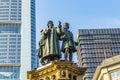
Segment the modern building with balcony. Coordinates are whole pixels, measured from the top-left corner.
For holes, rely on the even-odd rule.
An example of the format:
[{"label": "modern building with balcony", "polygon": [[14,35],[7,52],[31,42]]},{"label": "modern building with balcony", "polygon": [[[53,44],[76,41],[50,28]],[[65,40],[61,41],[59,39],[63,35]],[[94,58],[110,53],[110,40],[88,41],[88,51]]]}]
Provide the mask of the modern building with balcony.
[{"label": "modern building with balcony", "polygon": [[35,0],[0,0],[0,80],[27,80],[27,71],[34,70],[32,69],[36,68],[36,33],[35,16]]},{"label": "modern building with balcony", "polygon": [[94,74],[97,67],[98,66],[100,65],[103,60],[109,58],[120,54],[120,28],[112,28],[110,29],[80,29],[78,30],[77,39],[78,44],[79,42],[77,49],[78,61],[78,65],[81,67],[87,67],[87,71],[86,72],[83,80],[92,80]]},{"label": "modern building with balcony", "polygon": [[120,55],[117,56],[103,60],[102,64],[99,66],[97,68],[94,75],[93,80],[120,80]]}]

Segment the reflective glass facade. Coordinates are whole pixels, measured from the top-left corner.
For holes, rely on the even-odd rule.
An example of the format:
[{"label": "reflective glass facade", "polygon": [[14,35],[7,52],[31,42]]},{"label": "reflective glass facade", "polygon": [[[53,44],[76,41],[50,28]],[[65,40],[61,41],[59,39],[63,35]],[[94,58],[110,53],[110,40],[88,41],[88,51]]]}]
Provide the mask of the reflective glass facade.
[{"label": "reflective glass facade", "polygon": [[98,65],[100,65],[103,60],[110,57],[115,56],[120,54],[120,29],[118,28],[116,29],[79,29],[77,39],[78,43],[79,42],[77,54],[78,56],[78,62],[79,66],[83,67],[87,67],[87,69],[86,73],[84,77],[84,80],[92,80],[92,78],[96,69]]},{"label": "reflective glass facade", "polygon": [[0,69],[0,80],[20,80],[20,66],[1,66]]},{"label": "reflective glass facade", "polygon": [[[20,58],[21,56],[20,57],[21,49],[21,33],[20,35],[21,30],[20,26],[22,25],[18,24],[9,24],[5,23],[7,24],[0,24],[0,80],[20,80]],[[14,65],[15,64],[19,64],[18,66],[9,66],[10,64]],[[8,66],[5,66],[6,65]]]},{"label": "reflective glass facade", "polygon": [[[35,21],[36,23],[35,19],[36,21],[35,16],[35,0],[31,0],[31,56],[32,54],[31,59],[32,57],[31,64],[32,62],[31,67],[33,71],[36,67],[37,65],[36,59],[37,61],[36,57],[36,53],[35,55],[36,51],[36,46],[35,48],[36,44],[35,41],[36,43],[36,35],[35,37],[36,33],[36,29],[35,25],[36,27]],[[35,66],[35,64],[36,64],[36,65]]]},{"label": "reflective glass facade", "polygon": [[1,34],[6,33],[10,34],[10,33],[14,34],[12,33],[19,34],[20,34],[21,30],[21,27],[20,26],[22,25],[18,24],[0,24],[0,32]]},{"label": "reflective glass facade", "polygon": [[27,80],[27,71],[29,71],[35,69],[37,65],[36,64],[36,36],[35,13],[35,0],[0,0],[0,80]]},{"label": "reflective glass facade", "polygon": [[21,0],[0,0],[0,21],[20,21],[21,19]]},{"label": "reflective glass facade", "polygon": [[120,69],[116,69],[118,70],[115,70],[111,72],[111,76],[112,80],[119,80],[120,78]]}]

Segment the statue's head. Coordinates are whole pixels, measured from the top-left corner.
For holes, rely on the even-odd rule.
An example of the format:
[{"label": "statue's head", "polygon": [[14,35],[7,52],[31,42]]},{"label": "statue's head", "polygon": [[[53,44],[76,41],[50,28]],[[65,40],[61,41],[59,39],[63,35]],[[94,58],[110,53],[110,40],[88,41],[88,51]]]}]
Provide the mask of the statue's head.
[{"label": "statue's head", "polygon": [[69,23],[65,22],[67,23],[64,23],[64,29],[69,29]]},{"label": "statue's head", "polygon": [[54,26],[53,21],[49,20],[47,24],[48,28],[52,28]]}]

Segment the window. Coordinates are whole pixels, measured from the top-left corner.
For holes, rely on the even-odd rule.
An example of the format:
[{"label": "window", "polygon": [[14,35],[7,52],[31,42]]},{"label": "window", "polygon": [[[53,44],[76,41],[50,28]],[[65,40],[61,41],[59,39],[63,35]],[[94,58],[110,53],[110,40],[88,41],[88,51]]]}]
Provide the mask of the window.
[{"label": "window", "polygon": [[[10,67],[6,66],[1,66],[0,69],[0,79],[3,80],[19,80],[20,76],[20,67],[18,66],[11,66],[13,67],[9,66]],[[9,74],[15,74],[13,75],[7,75]]]},{"label": "window", "polygon": [[8,42],[11,44],[16,44],[16,42]]},{"label": "window", "polygon": [[69,79],[71,80],[72,76],[73,75],[69,74]]},{"label": "window", "polygon": [[[20,24],[0,24],[0,33],[20,33]],[[10,35],[10,37],[16,37],[16,35]]]},{"label": "window", "polygon": [[7,44],[7,42],[0,42],[0,44]]},{"label": "window", "polygon": [[17,0],[11,0],[11,2],[17,2]]},{"label": "window", "polygon": [[75,76],[73,76],[73,80],[77,80],[77,77]]},{"label": "window", "polygon": [[120,69],[116,69],[118,70],[115,70],[111,72],[111,76],[112,80],[116,80],[116,79],[120,78]]}]

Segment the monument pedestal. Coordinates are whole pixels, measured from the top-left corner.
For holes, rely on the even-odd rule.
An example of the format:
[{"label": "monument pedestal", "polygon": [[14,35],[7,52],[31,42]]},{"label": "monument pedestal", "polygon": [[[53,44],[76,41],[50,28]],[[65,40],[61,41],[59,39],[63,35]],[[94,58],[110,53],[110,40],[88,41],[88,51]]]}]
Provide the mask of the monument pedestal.
[{"label": "monument pedestal", "polygon": [[82,68],[78,67],[77,66],[72,63],[74,62],[68,61],[60,60],[62,61],[55,61],[45,65],[36,69],[37,70],[32,71],[28,71],[27,76],[28,80],[82,80],[82,76],[83,77],[86,70],[86,68]]}]

